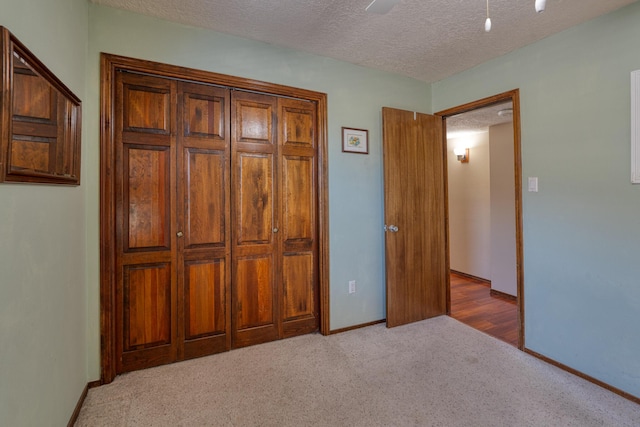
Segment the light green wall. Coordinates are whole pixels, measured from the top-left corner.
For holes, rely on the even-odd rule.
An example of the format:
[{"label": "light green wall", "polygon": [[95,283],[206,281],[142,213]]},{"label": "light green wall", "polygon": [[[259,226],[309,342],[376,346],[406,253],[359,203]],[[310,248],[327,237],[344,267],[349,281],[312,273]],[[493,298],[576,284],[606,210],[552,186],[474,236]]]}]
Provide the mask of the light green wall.
[{"label": "light green wall", "polygon": [[[385,315],[384,269],[381,142],[381,107],[386,106],[428,112],[431,105],[430,87],[423,82],[270,45],[181,25],[101,6],[90,5],[90,47],[87,78],[89,90],[85,111],[89,129],[84,140],[88,157],[83,178],[89,190],[87,204],[89,290],[90,372],[92,379],[99,376],[99,266],[98,262],[99,100],[99,52],[105,52],[261,80],[328,93],[331,316],[330,320],[332,329],[383,319]],[[346,154],[341,152],[341,126],[369,129],[370,155]],[[348,282],[351,278],[358,281],[358,292],[348,296]]]},{"label": "light green wall", "polygon": [[[526,347],[630,393],[640,397],[640,335],[637,328],[640,311],[640,186],[630,185],[630,71],[640,69],[640,2],[576,27],[432,85],[434,112],[515,88],[520,88],[524,189],[524,251]],[[539,193],[526,193],[527,176],[539,176]]]},{"label": "light green wall", "polygon": [[[97,6],[82,0],[0,0],[0,24],[8,27],[83,100],[83,159],[81,188],[0,184],[0,425],[65,425],[86,382],[99,378],[99,51],[108,52],[327,92],[329,103],[329,173],[331,252],[331,325],[334,329],[384,318],[384,259],[382,221],[381,106],[429,112],[436,111],[517,87],[521,88],[522,114],[523,176],[540,176],[540,194],[524,193],[525,270],[527,347],[639,396],[640,346],[636,325],[640,304],[638,245],[640,238],[640,186],[629,185],[629,71],[640,68],[636,41],[640,39],[640,4],[636,4],[430,86],[421,82],[324,58]],[[342,154],[340,148],[340,126],[370,129],[370,155]],[[347,280],[358,280],[358,293],[347,295]]]},{"label": "light green wall", "polygon": [[[84,199],[86,186],[71,187],[13,184],[0,184],[0,426],[57,426],[66,425],[87,381],[87,372]],[[88,33],[88,8],[85,0],[0,0],[0,25],[5,26],[59,77],[76,95],[85,101],[85,67]]]}]

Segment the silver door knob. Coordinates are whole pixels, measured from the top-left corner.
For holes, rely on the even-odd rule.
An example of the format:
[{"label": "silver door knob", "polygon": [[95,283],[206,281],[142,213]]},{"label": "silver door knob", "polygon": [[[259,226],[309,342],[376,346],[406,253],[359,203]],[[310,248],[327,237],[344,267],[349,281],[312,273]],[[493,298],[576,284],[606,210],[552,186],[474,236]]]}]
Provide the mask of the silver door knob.
[{"label": "silver door knob", "polygon": [[391,225],[388,227],[389,231],[396,233],[399,230],[397,226],[393,225]]},{"label": "silver door knob", "polygon": [[280,230],[277,228],[273,228],[273,232],[276,233]]},{"label": "silver door knob", "polygon": [[185,234],[181,231],[180,231],[176,233],[177,237],[183,237],[184,235]]}]

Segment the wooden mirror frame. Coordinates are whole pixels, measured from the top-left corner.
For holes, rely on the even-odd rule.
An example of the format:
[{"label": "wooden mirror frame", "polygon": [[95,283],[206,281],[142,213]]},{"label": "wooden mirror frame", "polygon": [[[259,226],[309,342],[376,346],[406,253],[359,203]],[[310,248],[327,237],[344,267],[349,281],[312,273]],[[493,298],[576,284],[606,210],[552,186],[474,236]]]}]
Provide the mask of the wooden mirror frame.
[{"label": "wooden mirror frame", "polygon": [[81,101],[37,58],[5,28],[0,26],[0,74],[1,78],[0,113],[0,182],[34,183],[72,185],[80,185],[81,111]]}]

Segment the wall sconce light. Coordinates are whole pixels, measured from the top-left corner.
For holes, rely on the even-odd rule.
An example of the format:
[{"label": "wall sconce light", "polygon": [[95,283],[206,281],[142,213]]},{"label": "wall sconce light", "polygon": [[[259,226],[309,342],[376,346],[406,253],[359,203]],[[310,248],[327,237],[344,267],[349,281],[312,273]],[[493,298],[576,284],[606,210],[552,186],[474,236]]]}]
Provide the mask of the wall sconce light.
[{"label": "wall sconce light", "polygon": [[462,163],[468,163],[469,161],[469,148],[455,148],[453,153],[457,156],[457,160],[461,162]]}]

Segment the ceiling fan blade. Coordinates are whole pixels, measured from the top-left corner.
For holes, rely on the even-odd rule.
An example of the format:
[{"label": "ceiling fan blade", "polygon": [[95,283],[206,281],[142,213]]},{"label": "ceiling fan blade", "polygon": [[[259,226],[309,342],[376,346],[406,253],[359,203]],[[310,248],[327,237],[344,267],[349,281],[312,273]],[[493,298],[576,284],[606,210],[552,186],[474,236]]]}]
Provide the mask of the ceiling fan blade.
[{"label": "ceiling fan blade", "polygon": [[389,12],[400,0],[374,0],[366,7],[365,11],[370,13],[381,14],[385,14]]}]

